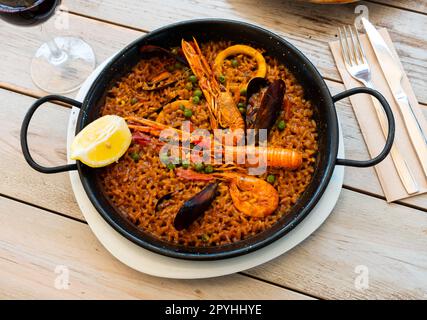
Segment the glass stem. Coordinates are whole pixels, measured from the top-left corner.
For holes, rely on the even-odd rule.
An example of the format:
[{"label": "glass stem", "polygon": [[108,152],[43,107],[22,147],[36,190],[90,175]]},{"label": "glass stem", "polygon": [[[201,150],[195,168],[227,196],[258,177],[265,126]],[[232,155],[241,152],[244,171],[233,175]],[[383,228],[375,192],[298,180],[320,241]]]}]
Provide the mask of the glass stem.
[{"label": "glass stem", "polygon": [[55,65],[60,64],[66,60],[67,58],[67,54],[59,48],[55,41],[55,39],[52,39],[46,42],[46,43],[51,53],[51,57],[50,62]]}]

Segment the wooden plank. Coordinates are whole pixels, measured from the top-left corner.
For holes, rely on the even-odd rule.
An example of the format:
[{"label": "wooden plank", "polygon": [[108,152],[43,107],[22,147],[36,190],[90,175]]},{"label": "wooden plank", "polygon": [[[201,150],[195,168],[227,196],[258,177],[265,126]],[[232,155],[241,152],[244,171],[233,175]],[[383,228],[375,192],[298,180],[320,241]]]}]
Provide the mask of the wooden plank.
[{"label": "wooden plank", "polygon": [[[39,173],[30,168],[23,157],[19,138],[21,123],[26,112],[35,99],[8,91],[0,89],[0,117],[1,121],[0,132],[0,193],[12,197],[35,204],[48,209],[60,212],[79,219],[84,219],[76,203],[72,192],[68,174],[64,173],[49,175]],[[66,160],[66,138],[67,126],[70,109],[56,105],[46,104],[36,112],[30,126],[29,144],[34,158],[42,164],[47,165],[55,165],[64,164]]]},{"label": "wooden plank", "polygon": [[[427,213],[394,204],[390,205],[381,200],[344,189],[336,208],[323,226],[302,244],[288,253],[268,263],[249,271],[253,275],[321,298],[342,299],[427,299]],[[356,278],[367,270],[369,288],[357,289],[354,283],[361,283]]]},{"label": "wooden plank", "polygon": [[[0,197],[0,271],[0,298],[7,299],[204,299],[312,299],[304,295],[238,274],[205,280],[170,280],[148,276],[129,268],[111,256],[96,239],[87,225],[7,199]],[[68,289],[56,289],[55,282],[63,267],[57,266],[63,266],[69,269],[69,281]]]},{"label": "wooden plank", "polygon": [[424,14],[427,14],[427,1],[425,0],[407,1],[409,0],[369,0],[369,2],[379,3],[383,4],[387,6],[391,6],[402,9],[409,10]]},{"label": "wooden plank", "polygon": [[[30,74],[30,64],[33,56],[40,45],[48,39],[57,36],[66,36],[70,35],[80,37],[89,43],[93,48],[98,63],[102,62],[141,35],[139,32],[92,20],[73,15],[69,15],[69,29],[65,30],[56,30],[54,18],[43,25],[42,33],[40,27],[28,28],[17,27],[6,23],[0,19],[0,38],[9,40],[0,42],[0,87],[4,87],[30,95],[35,96],[42,96],[47,94],[36,87],[33,83]],[[67,96],[73,96],[77,93],[73,92]]]},{"label": "wooden plank", "polygon": [[[340,82],[340,78],[327,43],[337,37],[337,27],[343,24],[353,24],[355,17],[354,9],[356,4],[333,6],[324,6],[292,1],[265,1],[261,3],[257,0],[239,0],[227,1],[223,0],[207,1],[202,0],[162,1],[149,0],[142,2],[127,0],[118,2],[114,0],[90,0],[63,1],[67,8],[72,12],[148,31],[155,29],[164,25],[183,20],[211,17],[219,17],[245,21],[257,24],[278,33],[288,39],[302,51],[309,58],[325,77]],[[376,25],[388,28],[404,67],[407,72],[419,101],[427,104],[427,89],[424,82],[427,77],[427,58],[424,49],[427,45],[427,36],[423,30],[427,30],[427,16],[370,2],[359,2],[369,8],[369,18]]]},{"label": "wooden plank", "polygon": [[[427,217],[425,213],[398,205],[387,205],[384,201],[344,189],[339,202],[330,218],[315,234],[291,252],[246,273],[312,295],[324,298],[343,298],[408,299],[423,298],[427,291],[427,255],[425,250],[427,243]],[[48,298],[52,297],[77,298],[128,298],[132,297],[145,298],[163,297],[204,298],[228,298],[254,298],[250,284],[235,276],[204,281],[166,281],[139,274],[130,270],[114,259],[102,249],[86,225],[9,200],[0,197],[0,266],[0,287],[4,298]],[[55,278],[53,271],[57,265],[64,265],[70,268],[72,277],[71,290],[59,292],[51,285]],[[362,290],[355,289],[354,283],[357,276],[354,269],[358,266],[367,266],[369,274],[369,288]],[[256,293],[265,297],[290,297],[288,292],[273,292],[260,283]],[[357,209],[353,203],[358,203]]]}]

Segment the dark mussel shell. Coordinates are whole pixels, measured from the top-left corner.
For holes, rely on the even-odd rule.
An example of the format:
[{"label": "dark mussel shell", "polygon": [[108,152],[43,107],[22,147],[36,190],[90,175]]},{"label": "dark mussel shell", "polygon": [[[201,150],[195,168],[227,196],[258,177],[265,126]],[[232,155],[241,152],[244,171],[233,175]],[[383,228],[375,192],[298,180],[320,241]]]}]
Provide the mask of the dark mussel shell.
[{"label": "dark mussel shell", "polygon": [[174,220],[174,226],[176,230],[180,231],[187,228],[208,209],[217,194],[218,183],[216,182],[208,185],[200,192],[185,202],[178,212]]},{"label": "dark mussel shell", "polygon": [[[145,45],[139,48],[139,49],[142,54],[152,56],[160,56],[158,55],[169,57],[175,60],[188,67],[188,63],[181,51],[175,54],[168,50],[162,47],[153,45]],[[169,77],[165,77],[167,78],[154,82],[150,81],[144,82],[141,88],[145,91],[152,91],[162,89],[175,83],[179,80],[176,78],[169,79]],[[168,76],[171,76],[170,72]]]},{"label": "dark mussel shell", "polygon": [[246,93],[247,101],[246,120],[245,118],[246,123],[246,127],[249,129],[253,128],[257,113],[258,109],[255,105],[255,103],[249,104],[250,98],[254,96],[256,93],[260,92],[262,88],[264,88],[268,86],[268,80],[262,77],[255,77],[250,80],[247,86],[247,91]]},{"label": "dark mussel shell", "polygon": [[[282,111],[283,101],[286,89],[285,82],[281,79],[270,82],[264,78],[252,78],[247,87],[247,102],[248,104],[246,116],[246,125],[247,129],[265,129],[270,130],[276,121],[281,111]],[[258,93],[258,97],[254,96]]]},{"label": "dark mussel shell", "polygon": [[155,211],[158,211],[160,205],[165,201],[172,199],[172,197],[174,193],[175,192],[172,192],[168,193],[159,198],[159,199],[156,204],[155,209]]},{"label": "dark mussel shell", "polygon": [[145,45],[139,48],[141,53],[150,54],[154,54],[152,55],[159,54],[163,54],[169,57],[171,57],[175,59],[181,63],[186,66],[188,66],[188,63],[184,56],[180,53],[176,54],[173,53],[169,50],[159,46],[151,45]]}]

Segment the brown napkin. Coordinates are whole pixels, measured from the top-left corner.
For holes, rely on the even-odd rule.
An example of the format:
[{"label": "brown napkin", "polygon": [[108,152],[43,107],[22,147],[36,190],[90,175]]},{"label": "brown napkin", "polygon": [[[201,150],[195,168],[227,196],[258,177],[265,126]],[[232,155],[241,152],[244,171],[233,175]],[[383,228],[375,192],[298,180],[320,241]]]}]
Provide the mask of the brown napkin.
[{"label": "brown napkin", "polygon": [[[427,181],[412,145],[408,135],[398,107],[388,86],[374,52],[366,35],[361,35],[361,42],[364,49],[371,68],[372,80],[376,89],[383,94],[389,103],[393,111],[396,123],[396,131],[395,144],[398,150],[405,159],[411,172],[419,187],[419,192],[415,194],[409,195],[406,191],[400,179],[390,156],[375,167],[378,177],[387,201],[391,202],[427,192]],[[351,103],[369,152],[371,156],[377,155],[383,148],[385,141],[370,95],[364,94],[350,96]],[[363,86],[348,73],[345,67],[341,53],[339,41],[334,41],[329,44],[337,66],[345,86],[347,89],[355,87]],[[427,123],[423,115],[406,74],[403,76],[402,85],[425,132],[427,132]],[[391,39],[386,29],[379,30],[394,55],[399,60]]]}]

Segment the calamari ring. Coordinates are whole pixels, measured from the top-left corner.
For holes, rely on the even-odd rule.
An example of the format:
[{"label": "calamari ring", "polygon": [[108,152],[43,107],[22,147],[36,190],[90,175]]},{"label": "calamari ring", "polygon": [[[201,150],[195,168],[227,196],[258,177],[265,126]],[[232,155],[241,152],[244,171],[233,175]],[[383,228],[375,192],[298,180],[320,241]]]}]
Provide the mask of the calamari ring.
[{"label": "calamari ring", "polygon": [[214,71],[220,76],[223,63],[226,58],[230,56],[234,56],[240,54],[244,54],[249,56],[255,59],[257,63],[258,68],[255,77],[260,77],[264,78],[266,75],[267,67],[266,62],[262,54],[257,50],[249,46],[245,45],[235,45],[228,47],[219,53],[216,57],[214,63]]}]

